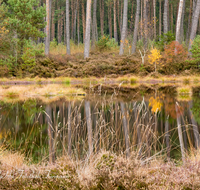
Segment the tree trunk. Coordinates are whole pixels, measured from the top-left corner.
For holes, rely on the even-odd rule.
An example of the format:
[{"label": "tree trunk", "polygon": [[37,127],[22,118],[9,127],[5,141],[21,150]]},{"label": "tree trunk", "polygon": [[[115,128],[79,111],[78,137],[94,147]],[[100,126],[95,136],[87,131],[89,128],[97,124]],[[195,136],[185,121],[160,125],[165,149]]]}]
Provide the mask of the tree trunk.
[{"label": "tree trunk", "polygon": [[112,6],[111,1],[108,6],[108,20],[109,30],[109,34],[111,40],[112,38],[112,13],[111,9],[112,11],[111,6]]},{"label": "tree trunk", "polygon": [[51,14],[51,10],[50,12],[51,8],[51,1],[53,0],[46,0],[46,11],[47,15],[46,16],[46,20],[47,24],[45,30],[46,34],[45,41],[45,55],[49,55],[50,43],[50,30]]},{"label": "tree trunk", "polygon": [[61,14],[60,9],[60,5],[58,5],[58,19],[57,30],[57,34],[58,44],[61,43],[61,21],[60,23],[61,19]]},{"label": "tree trunk", "polygon": [[168,4],[168,0],[165,0],[164,3],[164,8],[163,21],[164,29],[164,33],[167,33],[168,31],[168,13],[167,15],[168,11],[167,12],[168,8],[167,10]]},{"label": "tree trunk", "polygon": [[[133,26],[133,18],[134,20],[133,16],[134,18],[133,13],[134,9],[133,11],[134,3],[134,1],[132,1],[131,12],[131,16],[130,27],[130,31],[132,34]],[[116,1],[117,0],[115,0],[115,1]]]},{"label": "tree trunk", "polygon": [[174,25],[173,16],[173,4],[171,2],[171,31],[173,34],[173,23]]},{"label": "tree trunk", "polygon": [[51,2],[53,3],[52,7],[52,11],[51,24],[51,41],[53,41],[55,37],[55,25],[54,21],[55,9],[55,1]]},{"label": "tree trunk", "polygon": [[156,0],[153,0],[153,10],[154,14],[153,18],[154,24],[154,39],[156,39]]},{"label": "tree trunk", "polygon": [[82,19],[83,33],[83,43],[85,43],[85,30],[86,26],[84,25],[86,25],[85,16],[85,11],[84,4],[84,0],[82,0],[81,4],[82,8]]},{"label": "tree trunk", "polygon": [[176,41],[179,42],[180,42],[180,30],[181,22],[183,7],[183,0],[180,0],[179,5],[178,14],[177,18],[176,33]]},{"label": "tree trunk", "polygon": [[180,42],[184,41],[184,23],[185,9],[185,0],[182,1],[184,1],[183,4],[183,8],[181,21],[180,32]]},{"label": "tree trunk", "polygon": [[117,29],[117,25],[116,12],[116,0],[114,0],[114,37],[116,42],[118,42],[118,38]]},{"label": "tree trunk", "polygon": [[197,28],[198,24],[199,15],[200,7],[200,0],[197,0],[196,6],[194,14],[194,17],[192,21],[191,31],[189,43],[189,47],[188,50],[192,49],[191,48],[192,43],[196,35]]},{"label": "tree trunk", "polygon": [[96,36],[96,12],[97,4],[97,0],[94,0],[93,3],[93,16],[92,31],[92,48],[94,49],[95,48]]},{"label": "tree trunk", "polygon": [[91,0],[87,0],[87,7],[86,22],[86,34],[85,38],[84,53],[84,58],[85,58],[89,57],[90,43],[90,33],[91,17]]},{"label": "tree trunk", "polygon": [[123,55],[124,51],[124,46],[126,34],[127,24],[127,14],[128,4],[128,0],[124,0],[124,5],[123,20],[123,24],[121,36],[120,46],[120,50],[119,55]]},{"label": "tree trunk", "polygon": [[76,0],[75,4],[75,8],[74,17],[74,21],[73,34],[73,40],[75,44],[76,38],[76,27],[77,13],[77,3],[78,3]]},{"label": "tree trunk", "polygon": [[162,23],[161,18],[162,20],[162,16],[161,13],[162,15],[161,10],[161,0],[159,0],[159,36],[161,36],[162,28]]},{"label": "tree trunk", "polygon": [[135,53],[136,49],[137,39],[138,31],[139,21],[140,7],[140,0],[137,0],[137,7],[135,19],[135,23],[134,32],[133,39],[132,50],[132,54]]},{"label": "tree trunk", "polygon": [[121,28],[120,25],[121,27],[120,18],[120,11],[119,0],[117,0],[117,16],[118,24],[120,33],[121,35]]},{"label": "tree trunk", "polygon": [[126,153],[127,158],[128,157],[130,156],[130,149],[129,140],[129,136],[128,127],[127,127],[128,125],[125,110],[125,106],[123,102],[120,102],[122,117],[122,122],[125,138]]},{"label": "tree trunk", "polygon": [[[88,136],[89,152],[89,157],[91,157],[93,153],[93,146],[92,137],[93,139],[92,134],[92,125],[91,116],[90,103],[89,101],[85,101],[85,108],[86,118],[87,126]],[[86,27],[87,29],[87,25],[86,23]]]},{"label": "tree trunk", "polygon": [[77,30],[78,42],[79,45],[80,41],[80,13],[79,10],[80,12],[79,5],[79,0],[77,0]]},{"label": "tree trunk", "polygon": [[66,44],[67,42],[66,48],[66,52],[69,56],[70,54],[70,25],[69,20],[70,22],[69,17],[69,0],[66,0]]},{"label": "tree trunk", "polygon": [[71,158],[71,149],[72,145],[71,140],[71,130],[72,132],[71,125],[71,104],[69,101],[68,108],[68,154]]},{"label": "tree trunk", "polygon": [[182,133],[181,122],[180,115],[180,111],[176,102],[175,108],[177,116],[177,121],[178,129],[178,133],[180,145],[182,157],[183,162],[185,162],[185,154],[184,145]]},{"label": "tree trunk", "polygon": [[144,48],[147,49],[148,41],[148,25],[147,10],[147,0],[144,0],[144,16],[143,14],[144,20]]}]

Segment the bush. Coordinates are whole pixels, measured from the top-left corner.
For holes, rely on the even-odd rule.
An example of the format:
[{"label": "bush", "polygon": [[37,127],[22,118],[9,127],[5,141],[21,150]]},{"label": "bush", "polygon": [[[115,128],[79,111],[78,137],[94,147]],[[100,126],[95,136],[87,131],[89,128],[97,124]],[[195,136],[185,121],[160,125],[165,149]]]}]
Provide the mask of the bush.
[{"label": "bush", "polygon": [[156,43],[157,48],[158,48],[162,51],[164,51],[165,47],[165,45],[169,45],[172,41],[175,41],[175,35],[169,31],[169,32],[162,34],[164,35],[158,36],[158,41]]},{"label": "bush", "polygon": [[101,52],[103,51],[110,50],[113,48],[115,48],[119,45],[115,42],[115,39],[110,39],[108,34],[107,36],[105,35],[101,36],[100,38],[96,43],[96,49]]},{"label": "bush", "polygon": [[200,47],[199,49],[200,45],[200,35],[197,35],[192,44],[191,50],[190,50],[192,54],[192,57],[196,59],[200,60]]},{"label": "bush", "polygon": [[188,54],[186,50],[184,49],[183,45],[180,44],[176,41],[174,41],[172,42],[164,48],[164,53],[163,57],[167,63],[176,62],[186,61],[184,60],[187,58],[187,54]]}]

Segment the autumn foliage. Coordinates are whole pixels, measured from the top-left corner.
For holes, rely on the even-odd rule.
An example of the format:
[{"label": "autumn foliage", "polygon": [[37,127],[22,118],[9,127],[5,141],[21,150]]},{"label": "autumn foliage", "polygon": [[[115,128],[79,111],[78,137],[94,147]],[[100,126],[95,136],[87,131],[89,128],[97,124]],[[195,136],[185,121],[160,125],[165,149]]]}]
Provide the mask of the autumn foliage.
[{"label": "autumn foliage", "polygon": [[151,64],[155,64],[155,73],[156,71],[156,64],[158,64],[158,62],[162,56],[161,55],[159,50],[155,48],[151,50],[151,53],[148,57],[150,65]]},{"label": "autumn foliage", "polygon": [[176,41],[172,41],[168,46],[167,44],[165,48],[164,49],[164,53],[163,58],[165,59],[166,63],[177,62],[184,61],[187,57],[188,52],[184,49],[183,45],[179,44],[180,43]]}]

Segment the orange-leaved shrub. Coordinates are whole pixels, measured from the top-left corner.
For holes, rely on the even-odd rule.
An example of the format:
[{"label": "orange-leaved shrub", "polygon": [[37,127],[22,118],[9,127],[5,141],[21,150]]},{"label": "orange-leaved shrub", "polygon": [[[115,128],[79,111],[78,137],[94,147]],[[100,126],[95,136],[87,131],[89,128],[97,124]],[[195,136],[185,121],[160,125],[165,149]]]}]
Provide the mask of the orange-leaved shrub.
[{"label": "orange-leaved shrub", "polygon": [[180,43],[176,41],[172,41],[168,46],[167,44],[165,48],[164,49],[164,53],[163,58],[164,58],[166,63],[178,62],[185,61],[185,58],[186,60],[188,54],[187,49],[186,51],[182,44],[178,44]]}]

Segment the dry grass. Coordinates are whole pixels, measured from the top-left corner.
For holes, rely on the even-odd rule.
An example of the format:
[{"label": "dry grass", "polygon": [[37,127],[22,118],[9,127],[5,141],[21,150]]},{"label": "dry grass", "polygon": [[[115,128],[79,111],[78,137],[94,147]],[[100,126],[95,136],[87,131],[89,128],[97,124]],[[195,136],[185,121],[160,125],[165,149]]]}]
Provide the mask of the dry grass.
[{"label": "dry grass", "polygon": [[[23,189],[31,186],[35,189],[111,189],[153,189],[173,189],[177,190],[182,189],[200,189],[200,178],[199,174],[200,168],[199,164],[200,158],[199,153],[194,156],[187,156],[187,161],[185,165],[180,164],[178,165],[172,161],[166,162],[160,157],[154,158],[151,161],[145,162],[145,159],[142,160],[138,158],[136,153],[132,152],[131,156],[127,158],[123,155],[117,155],[110,152],[103,151],[93,156],[90,160],[80,161],[74,161],[67,156],[63,156],[57,159],[53,165],[46,163],[42,163],[38,165],[24,164],[24,158],[17,154],[9,154],[2,159],[1,155],[1,163],[2,177],[0,185],[1,189],[6,188],[10,189],[12,188]],[[8,168],[2,166],[11,166],[13,170],[12,171],[11,178],[7,175]]]}]

